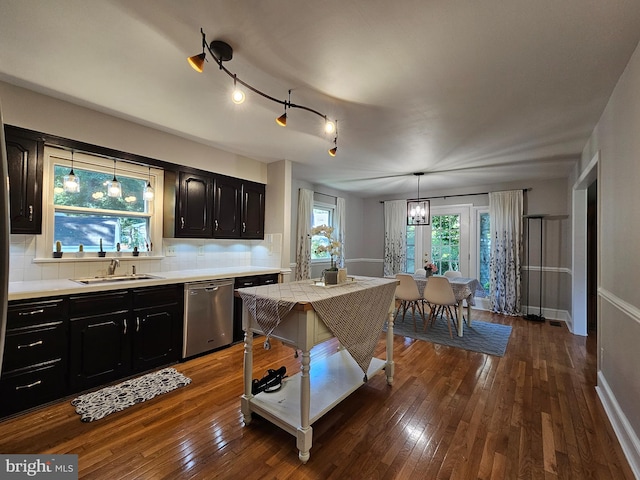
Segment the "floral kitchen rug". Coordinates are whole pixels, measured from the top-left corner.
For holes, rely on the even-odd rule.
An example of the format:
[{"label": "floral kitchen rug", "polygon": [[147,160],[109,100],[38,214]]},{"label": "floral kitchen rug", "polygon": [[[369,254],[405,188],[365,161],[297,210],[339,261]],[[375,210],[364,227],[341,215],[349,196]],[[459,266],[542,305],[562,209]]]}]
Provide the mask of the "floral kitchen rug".
[{"label": "floral kitchen rug", "polygon": [[157,396],[187,385],[191,383],[191,379],[178,372],[173,368],[167,368],[128,380],[121,383],[103,388],[97,391],[81,395],[71,401],[71,405],[75,407],[76,413],[81,414],[81,422],[91,422],[102,418],[112,413],[123,410],[131,406],[151,399]]}]

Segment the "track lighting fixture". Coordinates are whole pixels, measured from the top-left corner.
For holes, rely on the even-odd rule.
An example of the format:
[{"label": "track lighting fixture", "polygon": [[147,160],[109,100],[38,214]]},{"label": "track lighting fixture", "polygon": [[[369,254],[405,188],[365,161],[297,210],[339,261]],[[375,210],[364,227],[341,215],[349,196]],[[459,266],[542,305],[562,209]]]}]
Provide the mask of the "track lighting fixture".
[{"label": "track lighting fixture", "polygon": [[263,92],[242,80],[224,66],[223,63],[232,59],[233,55],[233,50],[231,46],[225,42],[217,40],[207,43],[206,36],[201,27],[202,43],[202,53],[188,58],[188,63],[197,71],[202,73],[206,59],[206,53],[207,51],[218,65],[220,70],[224,71],[229,77],[233,78],[234,84],[233,101],[238,104],[243,102],[245,97],[244,92],[236,88],[238,83],[247,89],[273,102],[284,105],[284,113],[275,120],[280,126],[286,126],[287,118],[287,109],[295,108],[307,111],[322,117],[325,121],[325,131],[332,134],[335,127],[336,135],[334,141],[335,147],[330,150],[330,155],[335,156],[337,149],[337,127],[336,123],[329,121],[325,115],[316,110],[306,106],[291,103],[290,98],[291,90],[289,90],[289,100],[281,100]]},{"label": "track lighting fixture", "polygon": [[122,195],[122,188],[120,183],[116,177],[116,162],[114,159],[114,176],[112,180],[107,182],[107,193],[109,197],[120,198]]},{"label": "track lighting fixture", "polygon": [[146,201],[152,201],[154,198],[154,190],[151,185],[150,180],[150,167],[147,168],[149,168],[148,181],[143,191],[143,199]]},{"label": "track lighting fixture", "polygon": [[420,199],[420,189],[419,191],[420,177],[425,174],[422,172],[418,172],[413,174],[418,177],[418,195],[416,199],[411,199],[407,200],[407,226],[413,226],[430,225],[430,201],[427,199]]},{"label": "track lighting fixture", "polygon": [[71,151],[71,168],[68,174],[63,176],[63,188],[65,192],[73,193],[77,193],[80,189],[79,182],[79,178],[75,175],[73,167],[73,151]]}]

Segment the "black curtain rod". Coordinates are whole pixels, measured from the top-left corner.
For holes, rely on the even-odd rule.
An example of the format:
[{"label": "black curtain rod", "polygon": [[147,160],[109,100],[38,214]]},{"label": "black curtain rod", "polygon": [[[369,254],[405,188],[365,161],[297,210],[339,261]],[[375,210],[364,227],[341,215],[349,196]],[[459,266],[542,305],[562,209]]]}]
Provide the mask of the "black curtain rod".
[{"label": "black curtain rod", "polygon": [[[494,192],[483,192],[464,194],[445,195],[426,197],[420,197],[420,199],[435,199],[440,198],[444,199],[457,197],[461,197],[481,195],[487,195],[490,193],[496,193],[501,191],[496,191]],[[526,188],[522,189],[523,193],[528,191],[532,189],[530,188]],[[386,201],[381,201],[378,203],[383,203]],[[503,191],[507,191],[509,190],[505,190]]]}]

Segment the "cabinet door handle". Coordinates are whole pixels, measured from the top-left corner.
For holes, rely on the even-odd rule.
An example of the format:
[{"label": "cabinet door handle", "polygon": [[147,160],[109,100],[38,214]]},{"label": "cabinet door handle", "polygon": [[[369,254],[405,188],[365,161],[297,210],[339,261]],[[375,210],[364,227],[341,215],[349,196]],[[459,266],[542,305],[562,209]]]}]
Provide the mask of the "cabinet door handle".
[{"label": "cabinet door handle", "polygon": [[218,219],[214,220],[215,224],[215,229],[217,232],[218,228],[218,220],[216,220]]},{"label": "cabinet door handle", "polygon": [[184,217],[181,217],[181,227],[183,230],[185,226],[185,222]]},{"label": "cabinet door handle", "polygon": [[39,341],[28,344],[20,345],[17,346],[17,349],[35,347],[33,346],[42,345],[44,342],[41,340],[39,340]]},{"label": "cabinet door handle", "polygon": [[25,316],[37,314],[44,313],[44,309],[37,309],[39,310],[35,310],[27,312],[19,312],[19,316]]},{"label": "cabinet door handle", "polygon": [[139,332],[140,326],[140,318],[138,317],[136,317],[136,332]]},{"label": "cabinet door handle", "polygon": [[41,379],[36,381],[30,384],[26,385],[19,386],[15,387],[16,392],[17,391],[23,389],[28,389],[38,385],[42,383]]},{"label": "cabinet door handle", "polygon": [[124,329],[123,334],[126,335],[127,333],[127,322],[126,317],[123,322],[124,324]]},{"label": "cabinet door handle", "polygon": [[242,232],[244,233],[246,230],[246,223],[244,222],[242,222]]},{"label": "cabinet door handle", "polygon": [[28,209],[29,211],[29,222],[32,222],[33,220],[33,205],[29,205]]}]

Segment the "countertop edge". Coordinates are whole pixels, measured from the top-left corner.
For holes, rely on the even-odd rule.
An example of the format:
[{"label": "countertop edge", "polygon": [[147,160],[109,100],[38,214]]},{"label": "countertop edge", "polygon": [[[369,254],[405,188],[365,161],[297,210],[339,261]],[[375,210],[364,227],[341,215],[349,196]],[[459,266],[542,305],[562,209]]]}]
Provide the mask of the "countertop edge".
[{"label": "countertop edge", "polygon": [[137,288],[212,280],[278,273],[290,273],[291,269],[247,266],[249,267],[240,267],[213,269],[168,271],[164,272],[143,272],[159,277],[150,279],[125,281],[84,285],[71,279],[58,279],[15,282],[9,282],[8,301],[25,300],[60,296]]}]

